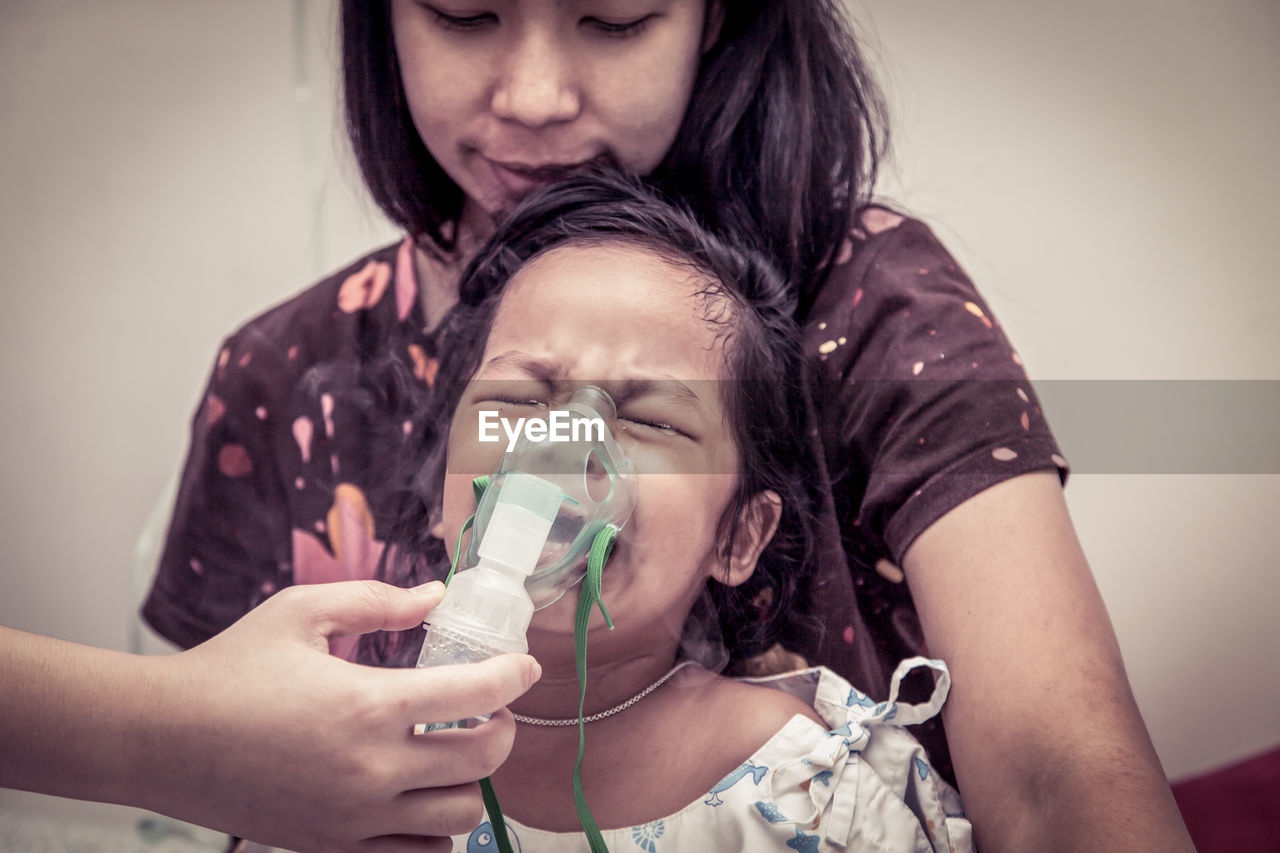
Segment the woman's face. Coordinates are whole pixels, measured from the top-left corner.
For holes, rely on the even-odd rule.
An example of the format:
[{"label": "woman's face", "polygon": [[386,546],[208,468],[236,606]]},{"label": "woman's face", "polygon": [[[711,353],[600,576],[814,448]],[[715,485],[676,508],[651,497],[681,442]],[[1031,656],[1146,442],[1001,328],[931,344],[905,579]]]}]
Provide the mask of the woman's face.
[{"label": "woman's face", "polygon": [[[618,419],[611,427],[621,448],[633,461],[637,475],[635,510],[611,556],[604,575],[604,600],[619,625],[610,642],[660,631],[677,638],[686,616],[709,576],[721,577],[716,527],[737,483],[737,451],[721,400],[720,383],[724,378],[723,326],[717,327],[704,320],[708,306],[695,293],[701,283],[688,269],[673,266],[647,250],[619,244],[559,247],[530,262],[510,281],[498,307],[479,370],[463,395],[452,424],[444,499],[444,541],[454,542],[466,517],[476,509],[470,479],[496,469],[506,445],[478,442],[479,411],[498,411],[507,419],[545,416],[545,408],[563,404],[584,383],[605,387],[618,406]],[[568,595],[536,615],[529,636],[531,647],[570,650],[576,595]]]},{"label": "woman's face", "polygon": [[394,37],[404,87],[415,126],[430,153],[475,206],[493,218],[548,178],[542,169],[575,166],[607,154],[628,169],[644,175],[657,167],[673,143],[689,101],[704,43],[705,0],[391,0]]}]

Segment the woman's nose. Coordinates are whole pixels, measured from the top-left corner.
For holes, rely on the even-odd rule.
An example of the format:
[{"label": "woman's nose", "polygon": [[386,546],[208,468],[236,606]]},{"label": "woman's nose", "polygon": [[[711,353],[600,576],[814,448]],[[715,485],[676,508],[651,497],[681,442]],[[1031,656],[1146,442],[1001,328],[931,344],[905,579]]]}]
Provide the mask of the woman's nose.
[{"label": "woman's nose", "polygon": [[581,97],[571,60],[552,38],[539,34],[530,34],[520,39],[511,53],[500,61],[502,65],[491,100],[491,106],[495,115],[534,128],[557,122],[565,122],[577,117],[581,108]]}]

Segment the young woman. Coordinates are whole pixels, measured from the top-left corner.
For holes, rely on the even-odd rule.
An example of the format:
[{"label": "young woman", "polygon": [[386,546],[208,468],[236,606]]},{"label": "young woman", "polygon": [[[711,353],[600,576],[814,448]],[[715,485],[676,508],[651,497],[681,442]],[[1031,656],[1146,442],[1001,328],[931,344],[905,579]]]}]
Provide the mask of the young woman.
[{"label": "young woman", "polygon": [[[367,257],[246,326],[224,345],[193,428],[192,447],[147,617],[159,631],[184,646],[199,642],[284,585],[372,575],[394,514],[383,488],[391,460],[361,438],[403,414],[397,400],[352,401],[335,365],[365,365],[393,353],[412,360],[427,385],[438,367],[434,328],[457,298],[457,273],[503,210],[562,169],[606,159],[643,175],[693,206],[710,226],[757,242],[793,284],[803,346],[828,383],[814,395],[828,492],[818,517],[824,570],[816,630],[782,637],[788,651],[833,667],[883,699],[895,662],[924,649],[949,661],[957,684],[946,718],[955,771],[984,848],[1186,847],[1173,802],[1132,698],[1109,622],[1069,521],[1059,488],[1065,467],[1012,347],[967,278],[924,226],[883,208],[867,206],[881,139],[878,102],[845,21],[831,2],[705,2],[701,0],[497,0],[485,3],[350,0],[342,15],[349,134],[373,196],[411,238]],[[941,734],[924,735],[945,768]],[[1061,714],[1084,700],[1089,712]]]}]

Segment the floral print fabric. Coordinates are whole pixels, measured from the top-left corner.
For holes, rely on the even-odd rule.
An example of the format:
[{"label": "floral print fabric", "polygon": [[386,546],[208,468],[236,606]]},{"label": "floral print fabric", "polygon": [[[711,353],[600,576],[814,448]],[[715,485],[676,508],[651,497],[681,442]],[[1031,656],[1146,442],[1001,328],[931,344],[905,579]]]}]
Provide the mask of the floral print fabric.
[{"label": "floral print fabric", "polygon": [[[389,409],[365,398],[353,383],[358,371],[393,359],[411,368],[413,380],[429,385],[435,376],[434,343],[424,329],[413,269],[412,243],[406,241],[379,251],[254,320],[224,342],[193,424],[191,443],[159,569],[142,613],[156,630],[184,648],[195,645],[226,627],[284,585],[373,578],[395,509],[384,487],[398,447],[384,437],[408,432],[404,423],[376,423]],[[334,653],[352,656],[355,637],[335,642]]]}]

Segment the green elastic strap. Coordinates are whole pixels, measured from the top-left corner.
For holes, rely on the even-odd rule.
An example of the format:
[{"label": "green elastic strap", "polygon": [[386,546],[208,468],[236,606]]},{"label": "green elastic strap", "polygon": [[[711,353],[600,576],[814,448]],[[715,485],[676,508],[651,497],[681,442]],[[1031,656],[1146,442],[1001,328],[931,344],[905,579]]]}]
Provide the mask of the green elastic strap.
[{"label": "green elastic strap", "polygon": [[[572,778],[576,809],[592,853],[608,853],[608,848],[587,803],[581,780],[581,770],[585,752],[585,733],[584,710],[586,683],[586,649],[587,627],[592,608],[598,606],[608,628],[612,630],[614,623],[601,597],[601,584],[603,568],[617,539],[619,527],[608,525],[596,535],[588,554],[587,571],[580,589],[575,624],[575,652],[580,693],[578,730],[579,734],[579,747]],[[490,779],[480,779],[482,796],[498,848],[501,853],[513,853],[500,805]],[[450,582],[460,558],[463,534],[475,523],[474,513],[465,523],[459,534],[450,570],[445,580],[446,585]],[[491,479],[486,476],[472,480],[478,505]]]},{"label": "green elastic strap", "polygon": [[611,617],[601,598],[601,583],[603,567],[616,541],[619,530],[616,526],[608,525],[595,536],[588,556],[587,571],[579,592],[575,624],[575,651],[580,694],[578,727],[579,747],[572,778],[575,802],[580,822],[593,853],[608,853],[608,849],[586,801],[581,779],[581,772],[585,751],[585,726],[583,716],[586,686],[586,647],[588,622],[593,607],[598,606],[609,629],[614,627]]},{"label": "green elastic strap", "polygon": [[[484,805],[490,821],[494,839],[500,853],[514,853],[506,828],[505,820],[496,793],[488,776],[479,781]],[[472,514],[465,522],[458,536],[450,569],[444,581],[446,586],[450,583],[460,559],[463,535],[474,525],[476,515]],[[474,479],[473,484],[478,504],[491,479],[485,476]]]},{"label": "green elastic strap", "polygon": [[492,479],[489,475],[485,475],[477,477],[473,480],[473,488],[477,505],[478,506],[482,500],[485,493]]},{"label": "green elastic strap", "polygon": [[513,849],[508,835],[504,817],[495,791],[488,776],[479,781],[485,809],[489,817],[493,837],[496,843],[500,853],[513,853]]}]

